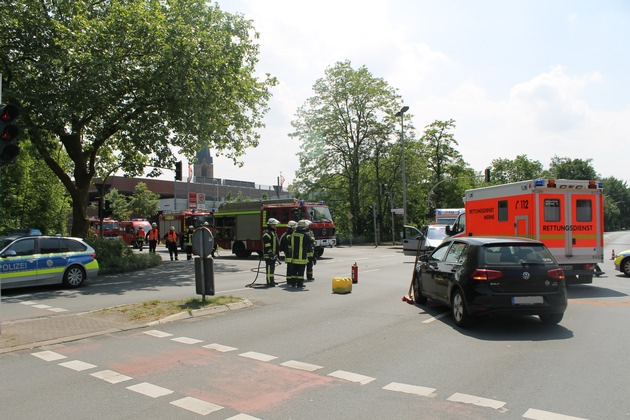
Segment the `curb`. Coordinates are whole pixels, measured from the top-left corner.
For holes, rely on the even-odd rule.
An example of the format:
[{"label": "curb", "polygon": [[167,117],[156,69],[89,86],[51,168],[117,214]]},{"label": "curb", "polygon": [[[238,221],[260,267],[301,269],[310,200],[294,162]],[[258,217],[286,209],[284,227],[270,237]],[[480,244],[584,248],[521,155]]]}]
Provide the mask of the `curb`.
[{"label": "curb", "polygon": [[155,321],[150,322],[138,327],[149,326],[153,326],[177,321],[197,317],[215,314],[217,313],[245,308],[253,305],[251,301],[244,299],[243,301],[224,305],[220,305],[207,308],[177,313]]}]

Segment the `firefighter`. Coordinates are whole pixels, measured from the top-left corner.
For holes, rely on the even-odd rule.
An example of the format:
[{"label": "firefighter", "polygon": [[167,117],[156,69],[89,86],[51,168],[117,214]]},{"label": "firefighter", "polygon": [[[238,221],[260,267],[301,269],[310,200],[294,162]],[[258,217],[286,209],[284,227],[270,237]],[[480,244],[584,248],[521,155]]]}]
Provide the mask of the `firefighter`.
[{"label": "firefighter", "polygon": [[177,262],[178,258],[178,234],[176,231],[174,226],[171,226],[169,231],[164,237],[167,248],[168,249],[171,261],[173,261],[173,257]]},{"label": "firefighter", "polygon": [[187,259],[188,260],[192,260],[193,247],[192,245],[193,241],[194,227],[193,225],[189,225],[188,229],[184,234],[184,242],[186,247]]},{"label": "firefighter", "polygon": [[147,233],[146,238],[148,242],[149,246],[149,253],[156,253],[156,248],[160,238],[159,235],[159,231],[157,227],[157,223],[153,222],[152,225],[152,229]]},{"label": "firefighter", "polygon": [[[308,260],[309,261],[306,266],[306,280],[309,281],[313,281],[315,280],[313,276],[313,267],[316,263],[316,258],[313,254],[313,258]],[[315,237],[313,232],[310,227],[312,223],[312,221],[308,220],[306,220],[306,229],[309,236],[311,237],[313,245],[313,249],[315,246]]]},{"label": "firefighter", "polygon": [[313,248],[313,241],[311,237],[308,233],[307,220],[300,220],[295,231],[291,236],[290,241],[292,271],[291,280],[291,285],[300,288],[304,288],[304,274],[307,264],[314,259]]},{"label": "firefighter", "polygon": [[290,241],[291,236],[297,226],[297,222],[293,220],[289,221],[287,226],[287,230],[280,239],[280,248],[283,252],[285,257],[286,271],[286,277],[288,285],[292,285],[293,282],[291,278],[292,272],[291,256]]},{"label": "firefighter", "polygon": [[140,252],[142,252],[145,238],[146,234],[141,225],[137,230],[136,235],[136,244]]},{"label": "firefighter", "polygon": [[280,222],[274,218],[270,218],[267,222],[267,228],[263,233],[262,239],[263,245],[263,259],[265,260],[266,270],[266,283],[268,287],[276,287],[274,276],[276,262],[278,259],[278,240],[276,234],[276,226]]}]

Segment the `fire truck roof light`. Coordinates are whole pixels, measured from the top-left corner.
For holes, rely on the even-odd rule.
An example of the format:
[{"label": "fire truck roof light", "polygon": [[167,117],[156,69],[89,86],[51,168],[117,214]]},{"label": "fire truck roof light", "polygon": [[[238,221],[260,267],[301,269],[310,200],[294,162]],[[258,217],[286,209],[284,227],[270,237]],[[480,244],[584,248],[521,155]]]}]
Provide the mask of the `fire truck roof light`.
[{"label": "fire truck roof light", "polygon": [[556,185],[555,180],[551,179],[549,181],[548,179],[547,187],[550,188],[556,188]]},{"label": "fire truck roof light", "polygon": [[535,182],[535,186],[540,187],[544,185],[544,181],[541,179],[537,179]]},{"label": "fire truck roof light", "polygon": [[324,205],[326,203],[324,201],[320,201],[319,203],[320,205]]},{"label": "fire truck roof light", "polygon": [[304,205],[305,204],[305,200],[300,200],[299,203],[300,205]]}]

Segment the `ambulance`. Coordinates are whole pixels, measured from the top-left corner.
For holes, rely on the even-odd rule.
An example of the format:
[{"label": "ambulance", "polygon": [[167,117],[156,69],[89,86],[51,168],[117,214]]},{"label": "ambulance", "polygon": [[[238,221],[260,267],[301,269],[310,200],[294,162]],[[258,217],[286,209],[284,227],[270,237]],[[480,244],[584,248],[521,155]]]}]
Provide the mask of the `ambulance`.
[{"label": "ambulance", "polygon": [[453,225],[447,227],[447,235],[452,236],[507,236],[526,237],[543,242],[550,250],[563,270],[568,284],[592,283],[595,265],[603,263],[604,245],[604,196],[601,182],[589,180],[538,179],[468,190],[464,196],[465,212],[460,214]]}]

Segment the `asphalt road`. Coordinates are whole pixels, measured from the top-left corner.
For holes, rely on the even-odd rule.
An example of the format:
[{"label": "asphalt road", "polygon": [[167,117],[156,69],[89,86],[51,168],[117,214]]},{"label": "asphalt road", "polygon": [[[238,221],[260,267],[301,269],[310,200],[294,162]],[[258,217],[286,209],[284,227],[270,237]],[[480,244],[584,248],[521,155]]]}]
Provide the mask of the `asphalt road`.
[{"label": "asphalt road", "polygon": [[[630,321],[630,280],[612,270],[609,259],[604,265],[605,276],[595,279],[593,285],[574,286],[569,289],[569,309],[559,326],[542,326],[536,317],[498,317],[480,320],[471,330],[457,330],[444,306],[411,306],[400,301],[408,287],[414,258],[403,256],[400,249],[383,246],[327,249],[315,268],[316,281],[301,289],[245,287],[254,280],[257,259],[239,260],[228,255],[215,260],[216,293],[247,297],[254,305],[242,310],[40,348],[0,355],[3,379],[0,383],[0,417],[5,418],[194,418],[225,419],[229,418],[320,419],[326,418],[465,419],[614,419],[630,417],[626,383],[630,370],[626,362]],[[134,301],[195,296],[192,263],[180,260],[141,274],[100,278],[75,292],[53,289],[22,291],[15,295],[78,311]],[[332,294],[331,278],[348,275],[353,262],[359,264],[359,282],[348,295]],[[630,248],[630,233],[607,234],[607,253]],[[3,301],[2,317],[41,316],[35,308],[23,308]]]}]

